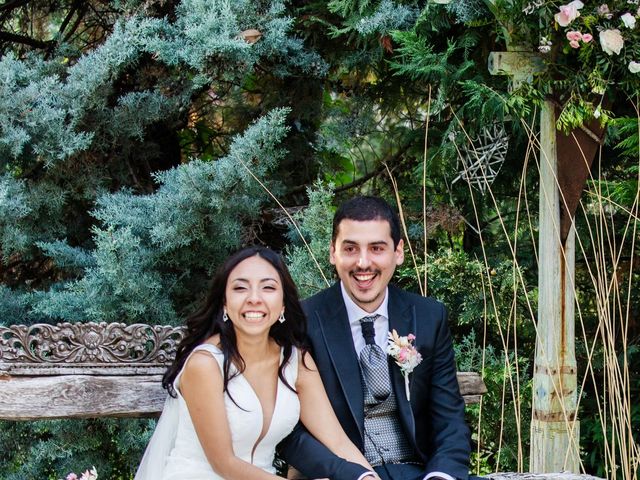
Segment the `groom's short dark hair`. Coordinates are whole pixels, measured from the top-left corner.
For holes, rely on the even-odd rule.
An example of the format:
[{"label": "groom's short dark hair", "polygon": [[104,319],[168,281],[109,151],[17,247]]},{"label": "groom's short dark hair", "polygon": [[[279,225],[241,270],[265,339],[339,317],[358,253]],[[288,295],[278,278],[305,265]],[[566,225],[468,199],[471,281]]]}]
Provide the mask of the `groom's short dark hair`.
[{"label": "groom's short dark hair", "polygon": [[334,215],[332,233],[332,242],[335,242],[337,237],[340,223],[343,220],[365,221],[380,220],[386,221],[389,223],[392,240],[395,248],[398,244],[401,238],[400,221],[396,211],[383,199],[379,197],[369,196],[357,196],[342,203]]}]

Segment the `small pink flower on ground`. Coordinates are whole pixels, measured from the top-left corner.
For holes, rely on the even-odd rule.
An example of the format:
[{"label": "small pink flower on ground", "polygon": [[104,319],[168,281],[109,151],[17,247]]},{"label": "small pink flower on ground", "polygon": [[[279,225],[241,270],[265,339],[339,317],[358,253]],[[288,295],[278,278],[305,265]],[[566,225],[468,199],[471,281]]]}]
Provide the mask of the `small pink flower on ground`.
[{"label": "small pink flower on ground", "polygon": [[585,43],[589,43],[592,41],[593,37],[591,34],[587,33],[586,33],[582,35],[582,41]]},{"label": "small pink flower on ground", "polygon": [[636,21],[635,17],[630,13],[627,12],[621,16],[621,19],[626,28],[632,29],[635,27]]},{"label": "small pink flower on ground", "polygon": [[618,29],[608,29],[600,32],[599,37],[601,46],[604,52],[610,55],[619,55],[622,48],[624,44],[624,41],[620,32]]},{"label": "small pink flower on ground", "polygon": [[66,480],[78,480],[78,478],[76,474],[72,472],[67,475]]},{"label": "small pink flower on ground", "polygon": [[576,41],[576,42],[582,39],[582,35],[581,32],[577,31],[570,31],[566,33],[566,38],[570,41]]},{"label": "small pink flower on ground", "polygon": [[555,14],[554,17],[556,21],[560,26],[565,27],[567,26],[580,15],[579,9],[580,9],[585,5],[579,0],[574,0],[568,4],[560,6],[560,12]]},{"label": "small pink flower on ground", "polygon": [[640,62],[630,61],[628,68],[630,72],[636,74],[636,73],[640,73]]}]

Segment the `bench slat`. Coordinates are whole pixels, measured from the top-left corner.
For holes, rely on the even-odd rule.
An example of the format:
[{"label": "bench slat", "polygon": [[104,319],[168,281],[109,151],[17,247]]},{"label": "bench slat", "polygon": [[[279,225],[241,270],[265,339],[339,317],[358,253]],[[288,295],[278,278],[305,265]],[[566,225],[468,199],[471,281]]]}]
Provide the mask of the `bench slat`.
[{"label": "bench slat", "polygon": [[[102,375],[68,375],[31,377],[0,375],[0,419],[9,420],[25,420],[67,418],[127,417],[149,417],[158,416],[162,409],[166,398],[166,392],[161,385],[161,375],[110,376]],[[458,372],[458,381],[466,404],[478,403],[486,389],[479,374],[472,372]]]},{"label": "bench slat", "polygon": [[157,416],[162,409],[167,394],[161,385],[161,376],[127,376],[121,377],[76,375],[64,376],[20,377],[0,377],[0,419],[11,420],[29,420],[63,418],[124,417],[142,417]]}]

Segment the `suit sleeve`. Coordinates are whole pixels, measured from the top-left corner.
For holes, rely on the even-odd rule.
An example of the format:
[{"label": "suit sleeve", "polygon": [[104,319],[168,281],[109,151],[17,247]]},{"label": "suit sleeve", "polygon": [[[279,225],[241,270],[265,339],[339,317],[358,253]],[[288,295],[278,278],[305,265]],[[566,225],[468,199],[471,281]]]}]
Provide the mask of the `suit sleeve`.
[{"label": "suit sleeve", "polygon": [[460,394],[452,341],[448,325],[448,316],[445,306],[439,304],[441,310],[435,333],[434,352],[432,360],[432,372],[430,390],[431,394],[427,414],[422,420],[432,424],[423,431],[430,431],[428,442],[432,453],[429,457],[426,466],[427,473],[434,472],[444,472],[456,478],[464,480],[468,478],[470,451],[470,433],[465,421],[464,400]]},{"label": "suit sleeve", "polygon": [[300,422],[294,429],[292,433],[279,444],[278,450],[283,459],[290,465],[294,467],[308,478],[328,478],[332,480],[356,480],[368,470],[361,465],[350,462],[334,454],[307,431]]}]

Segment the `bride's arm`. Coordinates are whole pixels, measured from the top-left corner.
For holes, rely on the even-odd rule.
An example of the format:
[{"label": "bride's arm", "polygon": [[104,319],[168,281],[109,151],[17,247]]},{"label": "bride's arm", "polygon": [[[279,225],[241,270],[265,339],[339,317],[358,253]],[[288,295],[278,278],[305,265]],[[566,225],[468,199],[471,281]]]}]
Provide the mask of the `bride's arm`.
[{"label": "bride's arm", "polygon": [[257,480],[271,480],[280,478],[236,457],[233,450],[230,430],[226,414],[223,392],[223,379],[217,362],[210,354],[203,352],[196,352],[189,359],[180,380],[180,392],[185,400],[198,438],[206,456],[214,471],[222,477],[229,480],[244,480],[248,479]]},{"label": "bride's arm", "polygon": [[335,414],[328,398],[314,361],[308,353],[304,358],[304,362],[300,359],[296,387],[299,397],[301,410],[300,419],[302,423],[310,433],[336,455],[351,462],[358,463],[372,472],[371,476],[363,477],[367,479],[374,478],[373,469],[360,451],[351,441],[345,433]]}]

